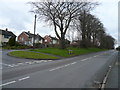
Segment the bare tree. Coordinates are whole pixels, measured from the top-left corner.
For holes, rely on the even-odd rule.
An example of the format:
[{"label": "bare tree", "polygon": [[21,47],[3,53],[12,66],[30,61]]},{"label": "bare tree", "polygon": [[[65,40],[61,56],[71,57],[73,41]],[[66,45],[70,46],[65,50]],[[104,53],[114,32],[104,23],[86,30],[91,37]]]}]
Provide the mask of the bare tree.
[{"label": "bare tree", "polygon": [[89,47],[91,46],[105,48],[110,49],[114,48],[115,43],[115,39],[111,36],[106,34],[104,26],[98,18],[97,18],[93,15],[89,13],[87,13],[84,11],[79,17],[79,18],[75,24],[77,26],[74,26],[78,28],[75,28],[79,31],[77,32],[80,32],[82,36],[82,40],[81,44],[82,42],[81,46],[84,47]]},{"label": "bare tree", "polygon": [[[87,12],[94,8],[94,7],[98,4],[94,2],[32,2],[30,3],[33,7],[32,13],[33,12],[37,14],[38,14],[39,18],[46,20],[44,21],[51,23],[49,24],[54,26],[54,30],[55,32],[57,37],[59,38],[61,47],[63,50],[65,47],[65,35],[68,29],[71,22],[80,15],[83,10],[85,9]],[[59,32],[61,33],[58,33]]]}]

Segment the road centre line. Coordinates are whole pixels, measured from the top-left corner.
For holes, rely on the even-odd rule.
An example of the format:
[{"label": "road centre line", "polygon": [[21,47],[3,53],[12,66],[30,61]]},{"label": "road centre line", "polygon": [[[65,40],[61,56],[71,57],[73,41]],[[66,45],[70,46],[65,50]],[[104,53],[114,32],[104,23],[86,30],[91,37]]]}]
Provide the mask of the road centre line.
[{"label": "road centre line", "polygon": [[[14,80],[15,81],[11,81],[0,85],[0,87],[4,86],[18,82],[17,81],[16,79],[16,81]],[[19,81],[22,81],[26,79],[30,78],[30,76],[29,76],[19,79],[18,80]]]},{"label": "road centre line", "polygon": [[95,57],[100,56],[98,55],[94,56],[92,57]]},{"label": "road centre line", "polygon": [[93,57],[88,57],[90,58],[86,58],[80,61],[85,61],[92,58]]},{"label": "road centre line", "polygon": [[74,63],[70,63],[59,67],[54,68],[48,71],[53,71],[58,69],[66,67],[77,63],[78,62],[72,62]]},{"label": "road centre line", "polygon": [[15,81],[11,81],[0,85],[0,87],[3,86],[11,84],[17,82]]},{"label": "road centre line", "polygon": [[72,62],[74,63],[70,63],[72,64],[76,64],[78,62]]},{"label": "road centre line", "polygon": [[29,78],[30,78],[30,76],[25,77],[17,80],[21,81]]},{"label": "road centre line", "polygon": [[[55,68],[54,68],[48,71],[53,71],[61,68],[66,67],[73,64],[78,63],[76,62],[72,62],[74,63],[67,64],[63,66]],[[88,58],[83,59],[80,61],[85,61],[94,57],[100,56],[101,54],[100,55],[96,55]]]},{"label": "road centre line", "polygon": [[94,57],[97,57],[104,54],[100,54],[98,55],[97,55],[87,58],[81,60],[81,61],[85,61]]}]

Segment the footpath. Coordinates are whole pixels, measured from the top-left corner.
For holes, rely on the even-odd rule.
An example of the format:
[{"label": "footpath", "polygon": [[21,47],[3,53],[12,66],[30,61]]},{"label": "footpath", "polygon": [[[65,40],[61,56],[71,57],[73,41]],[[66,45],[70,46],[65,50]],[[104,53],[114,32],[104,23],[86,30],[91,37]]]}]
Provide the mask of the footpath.
[{"label": "footpath", "polygon": [[112,69],[108,77],[108,80],[107,80],[105,88],[116,88],[120,89],[120,51],[118,54],[118,59]]}]

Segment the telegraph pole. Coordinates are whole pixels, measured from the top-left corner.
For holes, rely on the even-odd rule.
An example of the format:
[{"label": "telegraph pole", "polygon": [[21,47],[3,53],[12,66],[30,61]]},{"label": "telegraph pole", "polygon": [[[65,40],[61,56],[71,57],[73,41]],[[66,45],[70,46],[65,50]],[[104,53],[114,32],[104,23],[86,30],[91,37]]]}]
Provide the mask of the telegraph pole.
[{"label": "telegraph pole", "polygon": [[37,15],[35,15],[34,26],[34,32],[33,43],[33,48],[35,48],[35,35],[36,25],[36,21]]}]

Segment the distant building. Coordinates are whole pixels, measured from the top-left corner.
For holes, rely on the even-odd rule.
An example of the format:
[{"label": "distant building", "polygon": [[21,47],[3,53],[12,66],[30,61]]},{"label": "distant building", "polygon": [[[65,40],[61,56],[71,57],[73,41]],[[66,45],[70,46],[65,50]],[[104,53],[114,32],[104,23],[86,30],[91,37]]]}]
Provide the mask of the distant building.
[{"label": "distant building", "polygon": [[16,38],[16,35],[14,34],[12,33],[14,32],[8,31],[7,27],[6,30],[4,30],[0,29],[0,46],[2,46],[2,43],[7,44],[9,40],[11,37]]},{"label": "distant building", "polygon": [[43,42],[47,45],[52,44],[59,44],[59,39],[58,39],[55,37],[49,36],[51,35],[46,35],[44,38],[45,41]]},{"label": "distant building", "polygon": [[[22,44],[30,46],[33,46],[34,34],[30,33],[30,31],[26,32],[22,32],[18,37],[18,41],[21,45]],[[35,34],[35,43],[38,43],[43,44],[44,40],[44,38],[42,38],[39,34]]]}]

